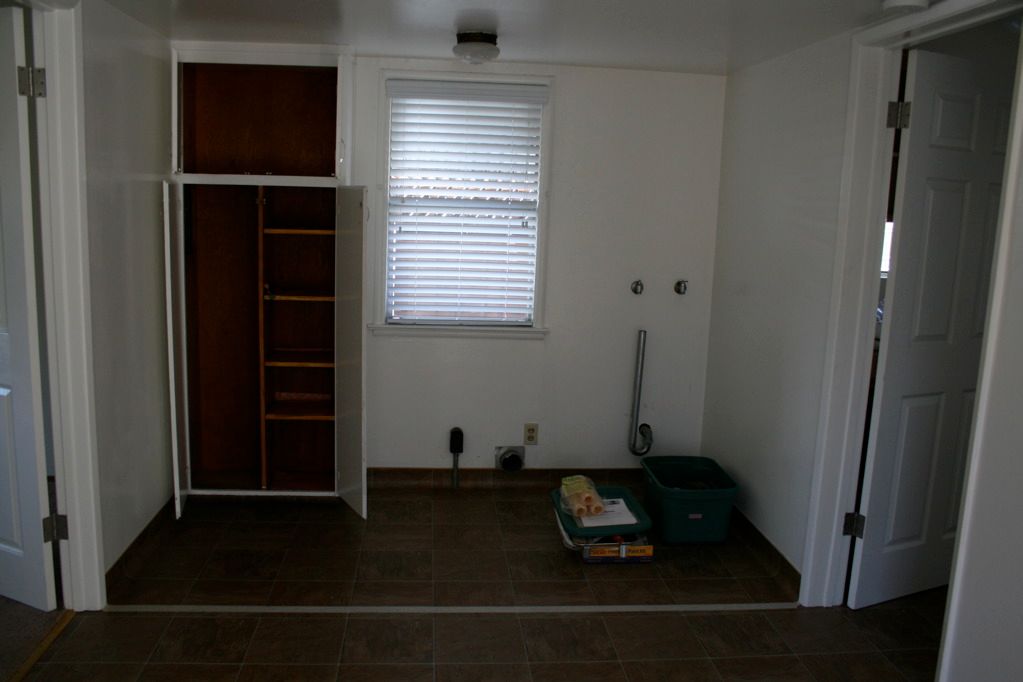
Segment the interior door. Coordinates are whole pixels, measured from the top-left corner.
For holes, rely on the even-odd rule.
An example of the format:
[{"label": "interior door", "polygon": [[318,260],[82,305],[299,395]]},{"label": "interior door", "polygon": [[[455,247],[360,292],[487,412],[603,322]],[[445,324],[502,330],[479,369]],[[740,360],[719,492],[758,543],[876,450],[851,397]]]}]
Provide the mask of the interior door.
[{"label": "interior door", "polygon": [[915,49],[909,56],[906,97],[912,103],[911,123],[904,135],[897,186],[895,231],[870,444],[868,450],[861,508],[866,518],[863,537],[855,546],[848,605],[858,608],[948,583],[966,458],[969,445],[987,299],[987,285],[999,209],[1014,67],[993,70],[970,60]]},{"label": "interior door", "polygon": [[49,515],[43,423],[43,400],[36,298],[28,98],[18,94],[18,66],[25,66],[25,29],[22,9],[0,6],[0,410],[0,594],[47,611],[56,607],[52,554],[43,539],[42,519]]},{"label": "interior door", "polygon": [[171,448],[175,514],[178,519],[183,515],[190,486],[189,473],[189,441],[187,413],[187,380],[184,326],[185,322],[184,305],[184,259],[181,234],[178,226],[182,225],[178,187],[164,181],[163,186],[163,197],[165,296],[167,336],[167,366],[169,378],[169,416],[171,427]]},{"label": "interior door", "polygon": [[336,398],[335,433],[337,488],[338,495],[362,516],[366,517],[366,466],[364,442],[365,438],[363,337],[365,326],[363,319],[363,235],[365,196],[365,188],[347,187],[338,189],[336,204],[337,208],[335,273],[336,281],[335,302],[335,394]]}]

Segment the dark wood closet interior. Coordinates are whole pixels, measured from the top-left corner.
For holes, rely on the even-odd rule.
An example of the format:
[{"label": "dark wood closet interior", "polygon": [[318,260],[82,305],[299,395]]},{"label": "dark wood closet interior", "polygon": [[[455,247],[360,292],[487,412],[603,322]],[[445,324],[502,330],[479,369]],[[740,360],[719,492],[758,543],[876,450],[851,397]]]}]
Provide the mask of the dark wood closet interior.
[{"label": "dark wood closet interior", "polygon": [[186,173],[260,175],[258,183],[232,184],[231,178],[183,186],[185,299],[189,443],[192,489],[331,491],[335,489],[335,281],[337,188],[292,179],[275,185],[274,176],[332,176],[334,169],[337,75],[335,68],[189,63],[181,66],[181,160]]}]

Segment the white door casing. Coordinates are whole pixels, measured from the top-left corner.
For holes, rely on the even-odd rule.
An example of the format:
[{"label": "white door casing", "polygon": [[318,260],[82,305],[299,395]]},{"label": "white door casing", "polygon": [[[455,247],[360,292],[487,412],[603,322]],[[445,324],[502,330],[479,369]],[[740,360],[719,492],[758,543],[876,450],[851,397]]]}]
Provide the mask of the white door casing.
[{"label": "white door casing", "polygon": [[1011,69],[1007,79],[960,58],[915,50],[910,55],[907,76],[907,97],[912,103],[911,126],[904,133],[898,180],[894,243],[872,425],[863,490],[864,538],[856,544],[848,604],[857,608],[948,583],[966,453],[969,445],[993,242],[999,211],[1000,187],[1010,113]]},{"label": "white door casing", "polygon": [[18,94],[18,67],[26,65],[23,9],[0,7],[0,266],[0,454],[0,594],[47,611],[56,607],[52,553],[43,538],[41,519],[49,514],[43,422],[43,399],[36,287],[28,99]]}]

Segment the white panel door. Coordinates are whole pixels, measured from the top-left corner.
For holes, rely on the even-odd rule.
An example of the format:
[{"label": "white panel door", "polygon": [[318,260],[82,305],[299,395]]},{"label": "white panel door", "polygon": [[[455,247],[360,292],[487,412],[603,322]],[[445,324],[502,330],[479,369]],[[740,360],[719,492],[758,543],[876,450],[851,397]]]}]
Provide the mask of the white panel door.
[{"label": "white panel door", "polygon": [[43,540],[41,519],[49,514],[43,429],[43,409],[36,296],[28,112],[27,98],[17,94],[17,66],[26,64],[23,15],[21,9],[0,6],[0,408],[0,594],[47,611],[56,607],[52,554]]},{"label": "white panel door", "polygon": [[997,223],[1006,138],[1003,132],[1012,93],[1012,69],[994,70],[951,56],[914,50],[909,57],[906,97],[913,103],[910,127],[904,132],[897,188],[894,247],[887,297],[870,446],[868,450],[861,509],[866,517],[864,538],[856,543],[848,604],[855,609],[948,583],[951,566],[965,458],[970,438],[995,227]]},{"label": "white panel door", "polygon": [[363,236],[365,193],[364,188],[338,188],[336,201],[337,211],[335,249],[336,304],[335,313],[335,394],[336,398],[335,433],[337,486],[338,495],[362,517],[366,516],[366,486],[363,336],[366,327],[363,320]]}]

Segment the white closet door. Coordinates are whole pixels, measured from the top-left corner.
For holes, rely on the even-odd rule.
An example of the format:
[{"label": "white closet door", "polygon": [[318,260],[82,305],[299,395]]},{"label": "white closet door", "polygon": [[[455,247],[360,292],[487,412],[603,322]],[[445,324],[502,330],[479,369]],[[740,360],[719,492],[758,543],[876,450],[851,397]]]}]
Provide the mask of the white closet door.
[{"label": "white closet door", "polygon": [[169,378],[169,416],[171,428],[171,448],[175,511],[176,518],[182,518],[190,486],[189,471],[189,441],[187,411],[187,376],[186,369],[187,355],[185,351],[184,266],[180,186],[164,182],[163,191],[165,294],[167,337],[167,366]]},{"label": "white closet door", "polygon": [[365,189],[361,188],[338,188],[337,203],[335,277],[336,293],[335,324],[335,434],[337,489],[338,495],[360,515],[366,517],[366,482],[364,388],[364,350],[363,337],[366,327],[363,320],[363,226]]}]

